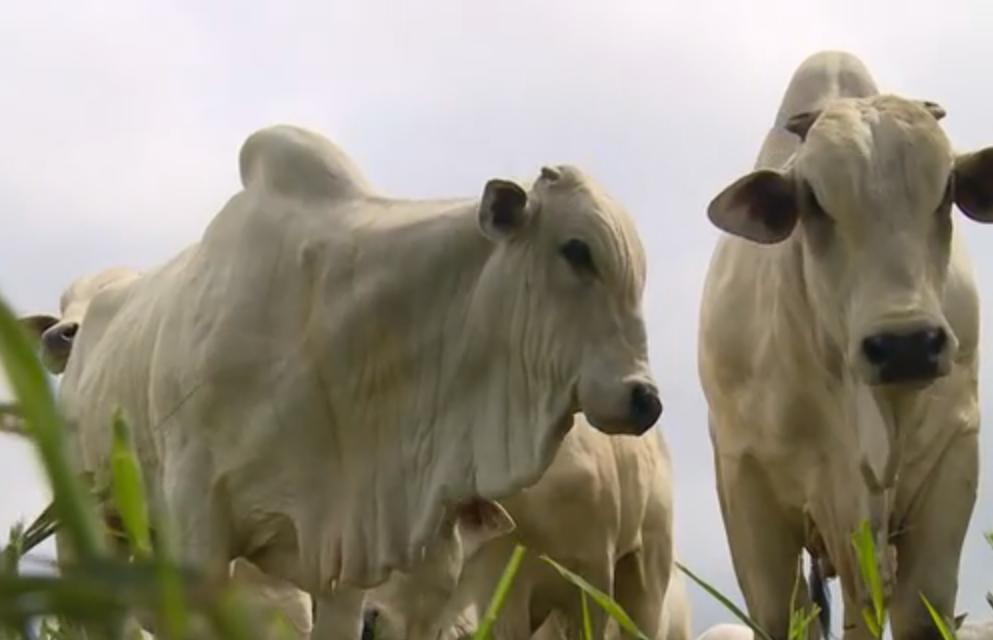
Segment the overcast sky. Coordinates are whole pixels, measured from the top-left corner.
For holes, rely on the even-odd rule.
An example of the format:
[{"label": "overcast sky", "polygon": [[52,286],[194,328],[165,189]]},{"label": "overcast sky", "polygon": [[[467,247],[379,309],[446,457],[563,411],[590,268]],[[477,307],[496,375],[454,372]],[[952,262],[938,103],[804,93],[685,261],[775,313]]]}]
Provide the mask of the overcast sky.
[{"label": "overcast sky", "polygon": [[[993,2],[921,2],[671,1],[503,0],[485,3],[462,0],[315,2],[164,2],[114,0],[82,3],[39,1],[6,5],[0,25],[0,238],[0,293],[20,311],[55,310],[60,292],[74,277],[117,264],[144,268],[166,260],[193,240],[238,187],[237,152],[247,134],[278,121],[313,127],[342,145],[383,192],[401,197],[475,195],[494,176],[534,177],[542,163],[569,162],[585,168],[607,186],[636,216],[651,261],[646,303],[654,368],[663,386],[666,410],[661,425],[675,458],[678,551],[687,564],[738,598],[717,505],[704,403],[697,379],[695,348],[699,293],[717,232],[706,222],[705,205],[723,186],[750,168],[793,69],[809,54],[824,48],[843,48],[860,55],[884,90],[937,101],[949,111],[944,124],[954,144],[963,150],[993,145],[990,103],[993,96]],[[39,511],[47,499],[28,448],[7,436],[0,440],[0,530]],[[963,565],[960,611],[989,614],[981,595],[993,586],[993,552],[981,542],[981,530],[993,528],[993,490],[985,478]],[[960,217],[985,299],[983,336],[993,335],[993,231]],[[729,616],[693,588],[696,631]],[[982,371],[983,411],[991,416],[993,369],[989,358]],[[984,459],[993,460],[993,439],[988,428],[983,437]]]}]

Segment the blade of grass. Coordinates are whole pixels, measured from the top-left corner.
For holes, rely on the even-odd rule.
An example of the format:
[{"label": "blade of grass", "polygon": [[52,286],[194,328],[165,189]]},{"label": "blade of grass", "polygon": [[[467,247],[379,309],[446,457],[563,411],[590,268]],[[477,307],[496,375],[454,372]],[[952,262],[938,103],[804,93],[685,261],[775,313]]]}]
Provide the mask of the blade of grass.
[{"label": "blade of grass", "polygon": [[479,628],[473,636],[473,640],[488,640],[492,632],[493,627],[498,616],[504,605],[523,560],[526,550],[522,545],[516,545],[500,579],[494,594],[490,601]]},{"label": "blade of grass", "polygon": [[113,436],[111,457],[112,489],[114,500],[133,550],[138,557],[148,558],[152,552],[148,512],[141,472],[132,444],[129,427],[124,421],[122,413],[119,409],[113,416]]},{"label": "blade of grass", "polygon": [[790,612],[788,636],[789,640],[805,640],[808,636],[808,627],[820,612],[820,608],[815,604],[811,604],[811,613],[805,613],[802,607],[798,607],[796,601],[799,593],[800,585],[803,580],[803,562],[802,558],[798,558],[797,570],[791,595],[790,602]]},{"label": "blade of grass", "polygon": [[594,640],[592,625],[587,595],[585,591],[580,590],[581,605],[582,611],[584,638],[586,640]]},{"label": "blade of grass", "polygon": [[771,636],[728,598],[721,593],[715,588],[699,577],[679,562],[675,562],[676,566],[709,594],[719,602],[731,613],[752,630],[754,634],[763,640],[772,640]]},{"label": "blade of grass", "polygon": [[22,555],[29,552],[53,535],[59,528],[58,520],[56,518],[53,504],[49,504],[24,531],[23,542]]},{"label": "blade of grass", "polygon": [[952,630],[952,626],[933,606],[926,596],[920,592],[920,597],[925,605],[934,623],[944,640],[956,640],[956,635]]},{"label": "blade of grass", "polygon": [[50,482],[57,510],[64,524],[69,538],[80,557],[86,559],[95,557],[103,548],[103,541],[98,533],[97,520],[85,493],[75,481],[66,451],[63,426],[46,377],[22,327],[4,301],[0,298],[0,359],[6,371],[9,382],[18,400],[21,411],[38,450],[47,476]]},{"label": "blade of grass", "polygon": [[586,580],[547,556],[543,555],[541,559],[553,567],[563,577],[588,595],[626,631],[640,640],[649,640],[645,634],[639,630],[629,616],[618,603],[598,589],[590,584]]},{"label": "blade of grass", "polygon": [[863,521],[859,527],[852,535],[852,543],[856,553],[862,577],[869,590],[872,603],[872,609],[863,611],[863,616],[875,638],[881,638],[882,632],[885,627],[887,614],[882,579],[877,560],[876,547],[871,528],[868,521]]},{"label": "blade of grass", "polygon": [[18,571],[19,562],[24,553],[23,546],[23,525],[20,523],[16,523],[10,528],[8,545],[3,549],[0,567],[0,572],[9,575],[16,575]]}]

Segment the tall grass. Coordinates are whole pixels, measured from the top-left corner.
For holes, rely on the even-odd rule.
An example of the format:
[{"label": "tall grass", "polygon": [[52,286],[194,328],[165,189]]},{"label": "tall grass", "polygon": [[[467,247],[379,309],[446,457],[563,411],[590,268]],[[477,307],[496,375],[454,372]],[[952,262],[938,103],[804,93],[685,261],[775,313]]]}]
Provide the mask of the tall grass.
[{"label": "tall grass", "polygon": [[[133,637],[137,618],[153,621],[156,632],[167,640],[206,636],[226,640],[255,640],[273,627],[248,624],[247,608],[238,593],[227,587],[206,583],[194,567],[183,566],[172,556],[167,522],[159,522],[147,503],[143,479],[125,416],[117,412],[108,428],[113,433],[109,486],[95,486],[90,476],[77,475],[70,464],[63,422],[32,344],[4,301],[0,298],[0,359],[17,398],[17,405],[0,404],[0,430],[25,434],[34,444],[53,495],[53,503],[27,526],[12,529],[7,547],[0,551],[0,640],[22,640],[33,636],[29,630],[32,620],[39,620],[43,640],[121,639]],[[540,557],[576,588],[581,600],[584,638],[593,640],[590,602],[603,609],[629,637],[649,640],[614,599],[550,557]],[[881,637],[888,617],[872,534],[867,524],[854,533],[853,540],[862,574],[872,596],[864,617],[875,637]],[[72,550],[71,560],[62,559],[59,576],[25,576],[18,573],[19,560],[43,541],[57,533],[61,548]],[[521,545],[514,550],[474,639],[488,640],[513,586],[526,551]],[[770,635],[722,593],[680,563],[677,567],[763,640],[771,640]],[[816,606],[803,610],[795,603],[801,572],[791,606],[789,640],[804,640],[818,614]],[[954,625],[940,616],[922,596],[944,638],[954,638]],[[109,510],[120,516],[122,531],[108,531],[98,514]],[[993,533],[986,536],[993,547]],[[986,595],[993,608],[993,594]]]},{"label": "tall grass", "polygon": [[[53,495],[53,504],[26,528],[14,527],[0,563],[0,638],[26,638],[32,621],[41,617],[43,636],[54,639],[123,638],[129,626],[133,630],[135,616],[154,620],[159,633],[169,640],[189,637],[187,630],[196,624],[210,635],[225,640],[248,640],[253,635],[243,627],[244,613],[236,595],[205,583],[193,568],[181,566],[166,555],[167,544],[152,546],[147,505],[139,468],[124,421],[118,417],[110,427],[114,432],[110,488],[88,486],[87,478],[75,474],[69,458],[63,422],[33,346],[4,301],[0,300],[0,359],[18,401],[15,412],[5,406],[4,416],[16,413],[37,452]],[[55,532],[60,538],[60,551],[71,551],[71,560],[64,561],[57,576],[20,576],[18,566],[22,556]],[[121,515],[128,541],[128,554],[115,554],[99,518],[97,502],[103,496],[109,496],[109,507]]]}]

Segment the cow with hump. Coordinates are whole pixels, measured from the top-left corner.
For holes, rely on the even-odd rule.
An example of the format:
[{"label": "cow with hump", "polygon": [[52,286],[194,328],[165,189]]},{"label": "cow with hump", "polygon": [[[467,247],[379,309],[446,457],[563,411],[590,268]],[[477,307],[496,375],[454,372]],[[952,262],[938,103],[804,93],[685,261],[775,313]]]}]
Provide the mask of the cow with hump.
[{"label": "cow with hump", "polygon": [[978,483],[978,298],[959,226],[962,214],[981,223],[993,220],[993,148],[956,155],[938,122],[945,113],[934,103],[880,94],[864,65],[850,53],[822,52],[807,59],[795,73],[753,171],[730,185],[709,204],[709,219],[725,232],[712,257],[702,302],[699,361],[715,453],[718,493],[736,574],[752,616],[776,638],[787,638],[790,599],[801,551],[808,550],[828,575],[839,575],[844,597],[844,638],[870,638],[861,613],[869,598],[860,576],[850,536],[867,520],[876,541],[895,637],[904,640],[940,637],[920,599],[922,593],[947,617],[953,616],[960,554]]},{"label": "cow with hump", "polygon": [[344,152],[319,135],[291,126],[274,126],[251,135],[240,150],[242,188],[215,217],[200,241],[121,290],[94,296],[64,373],[59,395],[76,437],[77,464],[101,482],[107,481],[110,416],[119,405],[130,423],[154,507],[173,519],[183,558],[217,577],[227,574],[229,560],[239,556],[315,595],[332,593],[338,584],[370,588],[416,560],[454,510],[477,499],[504,497],[538,480],[581,409],[597,428],[611,434],[640,434],[653,426],[662,409],[650,372],[641,303],[646,267],[644,250],[630,215],[587,175],[570,166],[546,167],[528,187],[502,178],[487,181],[479,198],[426,201],[390,199],[375,192]]}]

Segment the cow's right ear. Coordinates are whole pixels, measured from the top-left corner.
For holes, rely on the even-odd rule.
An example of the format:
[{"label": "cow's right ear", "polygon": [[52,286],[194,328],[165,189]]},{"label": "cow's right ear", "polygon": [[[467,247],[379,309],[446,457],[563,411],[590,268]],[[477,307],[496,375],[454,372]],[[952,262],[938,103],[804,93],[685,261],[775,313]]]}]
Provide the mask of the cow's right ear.
[{"label": "cow's right ear", "polygon": [[772,170],[759,170],[744,176],[722,191],[708,206],[708,217],[715,226],[731,234],[763,244],[779,243],[789,237],[798,220],[799,214],[793,179],[788,175]]},{"label": "cow's right ear", "polygon": [[976,221],[988,223],[993,221],[993,146],[976,152],[961,155],[956,158],[954,172],[954,193],[956,204],[966,215]]},{"label": "cow's right ear", "polygon": [[32,337],[39,338],[47,330],[59,322],[60,318],[47,314],[33,314],[21,317],[18,319]]},{"label": "cow's right ear", "polygon": [[464,560],[470,558],[485,544],[494,539],[511,532],[517,527],[513,519],[503,507],[495,501],[478,498],[458,506],[456,510],[456,524],[461,540]]},{"label": "cow's right ear", "polygon": [[529,224],[531,214],[528,204],[528,196],[524,189],[519,185],[511,181],[499,179],[492,179],[486,183],[479,208],[479,225],[484,234],[493,240],[498,241],[511,237]]}]

